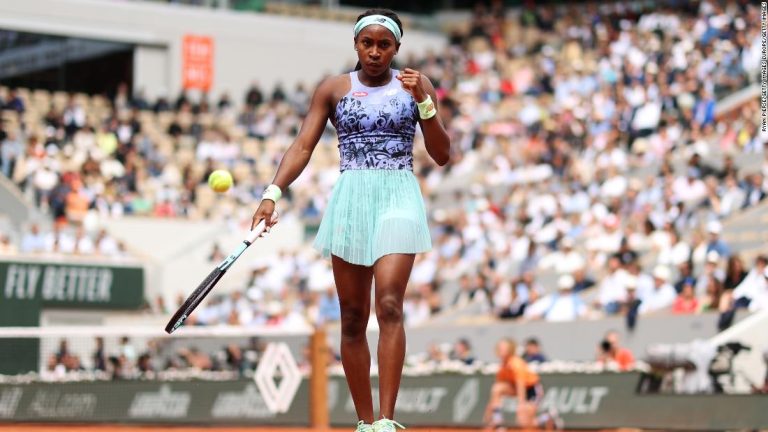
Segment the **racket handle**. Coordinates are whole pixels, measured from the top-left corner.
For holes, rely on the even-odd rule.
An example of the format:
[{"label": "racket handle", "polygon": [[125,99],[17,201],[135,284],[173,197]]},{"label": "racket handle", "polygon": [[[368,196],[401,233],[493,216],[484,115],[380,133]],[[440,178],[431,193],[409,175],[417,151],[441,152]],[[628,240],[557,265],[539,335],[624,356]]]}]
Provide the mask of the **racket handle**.
[{"label": "racket handle", "polygon": [[251,244],[264,232],[265,228],[265,221],[261,220],[252,230],[250,230],[246,236],[245,241],[246,243]]}]

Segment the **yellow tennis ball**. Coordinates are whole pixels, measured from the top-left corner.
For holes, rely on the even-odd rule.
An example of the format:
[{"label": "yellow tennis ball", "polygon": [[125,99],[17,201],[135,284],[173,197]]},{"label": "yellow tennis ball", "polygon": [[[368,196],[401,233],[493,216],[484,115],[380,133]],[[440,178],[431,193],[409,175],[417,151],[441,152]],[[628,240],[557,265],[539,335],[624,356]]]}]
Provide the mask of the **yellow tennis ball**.
[{"label": "yellow tennis ball", "polygon": [[208,183],[211,188],[216,192],[222,193],[227,191],[233,184],[233,179],[231,174],[226,170],[214,170],[210,175],[208,179]]}]

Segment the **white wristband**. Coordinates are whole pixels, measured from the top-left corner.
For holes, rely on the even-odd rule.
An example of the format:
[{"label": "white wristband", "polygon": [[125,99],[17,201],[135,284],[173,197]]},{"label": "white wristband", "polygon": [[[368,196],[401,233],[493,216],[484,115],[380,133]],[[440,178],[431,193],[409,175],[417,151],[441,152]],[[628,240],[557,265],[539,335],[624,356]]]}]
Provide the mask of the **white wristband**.
[{"label": "white wristband", "polygon": [[276,203],[278,202],[282,195],[282,191],[277,185],[271,184],[264,191],[262,195],[262,200],[266,199],[271,200]]},{"label": "white wristband", "polygon": [[435,116],[437,112],[435,105],[432,100],[430,95],[427,95],[427,98],[421,102],[417,102],[417,106],[419,110],[419,114],[421,119],[429,119]]}]

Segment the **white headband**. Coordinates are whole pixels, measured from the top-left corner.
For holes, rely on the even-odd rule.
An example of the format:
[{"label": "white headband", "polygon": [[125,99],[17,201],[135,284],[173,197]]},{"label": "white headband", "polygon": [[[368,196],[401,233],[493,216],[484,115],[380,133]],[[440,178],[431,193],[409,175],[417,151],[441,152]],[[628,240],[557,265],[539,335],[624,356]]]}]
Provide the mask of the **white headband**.
[{"label": "white headband", "polygon": [[354,36],[357,37],[364,27],[375,24],[384,26],[391,31],[395,38],[399,43],[402,35],[398,26],[395,21],[388,17],[383,15],[369,15],[357,22],[354,28]]}]

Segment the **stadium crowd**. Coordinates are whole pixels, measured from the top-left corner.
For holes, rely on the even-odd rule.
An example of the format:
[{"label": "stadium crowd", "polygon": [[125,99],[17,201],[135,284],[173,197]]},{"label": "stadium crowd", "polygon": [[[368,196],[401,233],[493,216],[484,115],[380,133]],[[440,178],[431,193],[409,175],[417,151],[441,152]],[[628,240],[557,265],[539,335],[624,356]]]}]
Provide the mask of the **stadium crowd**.
[{"label": "stadium crowd", "polygon": [[[415,169],[427,199],[435,249],[417,258],[405,307],[405,322],[416,326],[437,313],[476,304],[490,317],[559,321],[623,313],[632,327],[638,316],[666,309],[676,313],[721,312],[721,327],[727,326],[737,308],[768,309],[766,259],[761,255],[748,264],[722,238],[724,220],[763,201],[768,191],[768,163],[744,169],[733,156],[747,152],[763,159],[765,138],[757,132],[758,101],[740,104],[729,118],[715,115],[716,101],[757,82],[760,55],[758,7],[745,1],[682,2],[653,6],[612,4],[524,8],[517,14],[478,5],[469,24],[451,35],[448,49],[405,61],[431,78],[440,97],[441,115],[453,140],[452,162],[442,168],[431,165],[422,146],[416,146]],[[226,219],[247,223],[282,154],[291,142],[306,111],[311,90],[299,85],[291,92],[279,86],[267,94],[255,83],[241,103],[224,94],[215,102],[183,93],[176,99],[151,101],[123,86],[107,101],[102,98],[58,97],[43,107],[11,88],[3,97],[2,109],[19,115],[0,130],[0,171],[54,218],[57,227],[42,240],[33,226],[17,241],[4,234],[0,240],[0,253],[55,251],[70,253],[121,253],[120,242],[94,230],[93,219],[138,216]],[[252,280],[239,292],[213,299],[196,317],[198,324],[279,324],[338,320],[338,310],[328,264],[310,251],[299,251],[254,264]],[[321,216],[330,190],[339,173],[335,133],[329,125],[307,170],[287,193],[280,209],[315,227]],[[225,197],[214,197],[204,184],[208,174],[220,166],[232,170],[237,184]],[[59,230],[74,230],[74,240],[63,241]]]}]

